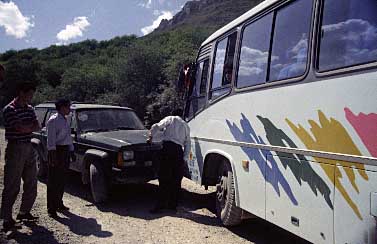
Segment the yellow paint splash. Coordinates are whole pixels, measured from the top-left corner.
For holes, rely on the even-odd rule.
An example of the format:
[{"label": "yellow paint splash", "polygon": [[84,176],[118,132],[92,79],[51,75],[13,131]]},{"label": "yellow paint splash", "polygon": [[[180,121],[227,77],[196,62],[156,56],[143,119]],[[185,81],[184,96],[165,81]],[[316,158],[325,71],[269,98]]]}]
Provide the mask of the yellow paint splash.
[{"label": "yellow paint splash", "polygon": [[[310,129],[314,137],[300,125],[296,126],[289,120],[287,118],[286,121],[294,132],[295,132],[308,149],[320,151],[324,151],[338,153],[354,155],[361,155],[361,153],[352,140],[352,139],[340,122],[332,118],[327,119],[324,113],[319,110],[318,112],[320,125],[313,120],[308,121],[311,127]],[[359,189],[355,181],[355,175],[353,167],[357,168],[358,172],[364,180],[368,180],[368,176],[365,171],[364,165],[362,164],[338,161],[320,158],[315,158],[316,161],[335,165],[340,164],[343,168],[354,189],[359,193]],[[331,180],[358,217],[362,220],[362,217],[359,210],[340,181],[343,177],[341,172],[338,167],[335,167],[335,179],[330,170],[321,164],[321,165],[329,179]]]}]

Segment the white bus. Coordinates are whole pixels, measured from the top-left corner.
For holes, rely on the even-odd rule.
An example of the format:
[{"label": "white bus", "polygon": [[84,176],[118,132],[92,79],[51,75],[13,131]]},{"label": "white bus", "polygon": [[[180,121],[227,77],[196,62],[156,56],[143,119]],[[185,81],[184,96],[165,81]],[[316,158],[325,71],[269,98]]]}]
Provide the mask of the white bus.
[{"label": "white bus", "polygon": [[191,129],[192,149],[188,165],[191,179],[205,186],[216,186],[217,215],[226,226],[239,224],[245,214],[257,216],[314,243],[361,243],[376,244],[377,188],[377,0],[266,0],[213,34],[202,45],[198,54],[192,92],[186,104],[185,117]]}]

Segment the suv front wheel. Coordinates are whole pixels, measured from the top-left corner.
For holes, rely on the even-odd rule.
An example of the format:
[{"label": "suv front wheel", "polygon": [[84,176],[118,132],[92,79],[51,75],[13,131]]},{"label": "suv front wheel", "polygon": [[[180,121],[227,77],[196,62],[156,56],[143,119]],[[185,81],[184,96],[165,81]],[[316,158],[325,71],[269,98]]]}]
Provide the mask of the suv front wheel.
[{"label": "suv front wheel", "polygon": [[106,201],[108,197],[108,188],[104,170],[102,165],[100,163],[96,162],[92,162],[89,167],[90,183],[91,192],[95,203],[101,203]]},{"label": "suv front wheel", "polygon": [[47,176],[47,162],[44,161],[39,151],[37,151],[36,154],[35,158],[36,162],[37,172],[37,176],[41,178],[46,178]]}]

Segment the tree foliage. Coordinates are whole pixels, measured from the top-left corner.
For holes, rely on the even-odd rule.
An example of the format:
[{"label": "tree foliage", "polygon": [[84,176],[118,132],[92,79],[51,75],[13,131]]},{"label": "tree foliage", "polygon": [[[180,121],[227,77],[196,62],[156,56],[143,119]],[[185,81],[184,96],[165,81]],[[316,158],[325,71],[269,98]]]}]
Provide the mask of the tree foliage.
[{"label": "tree foliage", "polygon": [[[65,97],[80,102],[114,103],[133,108],[141,118],[149,115],[149,121],[156,121],[168,114],[177,107],[181,107],[183,103],[182,98],[177,92],[176,86],[179,73],[184,64],[194,61],[200,44],[217,28],[224,23],[221,18],[234,18],[246,9],[227,11],[223,9],[216,12],[205,12],[206,16],[199,16],[197,12],[193,21],[189,20],[167,31],[157,31],[139,38],[134,35],[118,37],[105,41],[88,40],[78,43],[62,46],[53,45],[42,50],[28,49],[18,51],[10,50],[0,55],[0,62],[6,67],[6,80],[0,84],[0,107],[4,106],[15,96],[15,87],[19,82],[30,81],[37,85],[37,91],[32,102],[36,104],[46,101],[51,101],[61,97]],[[235,9],[237,5],[229,0],[225,0],[220,3],[225,6],[228,1],[228,9]],[[244,3],[239,6],[245,7],[246,0],[236,0]],[[213,11],[219,8],[213,6]]]}]

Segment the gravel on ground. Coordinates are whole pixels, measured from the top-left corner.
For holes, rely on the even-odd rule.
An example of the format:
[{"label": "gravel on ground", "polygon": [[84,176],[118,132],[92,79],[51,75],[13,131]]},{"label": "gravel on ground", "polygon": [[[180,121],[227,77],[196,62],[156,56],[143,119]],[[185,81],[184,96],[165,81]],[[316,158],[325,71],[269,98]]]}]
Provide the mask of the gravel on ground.
[{"label": "gravel on ground", "polygon": [[[260,219],[245,220],[240,226],[228,228],[222,226],[214,213],[214,191],[208,191],[188,179],[183,179],[183,189],[182,200],[177,212],[164,212],[160,214],[152,214],[148,212],[153,206],[158,188],[158,181],[152,181],[146,184],[116,186],[112,191],[109,203],[101,205],[94,205],[88,190],[80,181],[80,176],[73,172],[69,175],[63,202],[70,207],[70,211],[65,213],[59,213],[59,219],[48,218],[46,204],[46,182],[38,181],[38,196],[31,213],[39,217],[39,221],[22,224],[22,229],[18,230],[10,235],[0,232],[0,243],[41,243],[45,244],[66,243],[73,244],[78,243],[82,244],[97,243],[168,244],[183,243],[218,244],[241,244],[302,243],[306,243],[295,236]],[[6,144],[4,140],[4,130],[0,129],[0,189],[2,193],[3,185],[4,152]],[[14,208],[14,217],[18,212],[22,188]]]}]

